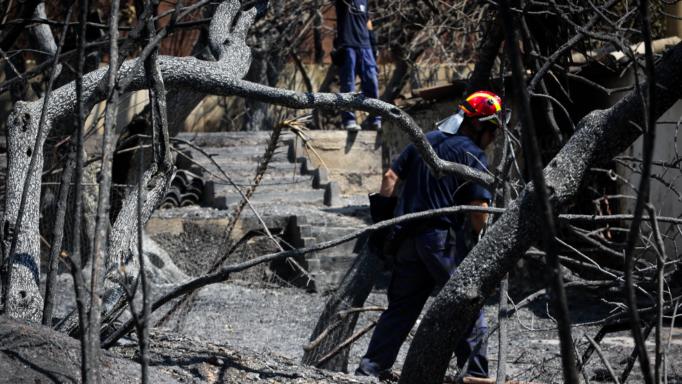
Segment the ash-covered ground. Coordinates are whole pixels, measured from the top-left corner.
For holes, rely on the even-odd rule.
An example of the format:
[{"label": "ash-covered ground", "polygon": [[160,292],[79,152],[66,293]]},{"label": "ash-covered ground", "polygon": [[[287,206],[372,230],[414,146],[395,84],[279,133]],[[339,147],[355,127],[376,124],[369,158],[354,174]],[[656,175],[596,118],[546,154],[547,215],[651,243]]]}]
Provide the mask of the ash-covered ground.
[{"label": "ash-covered ground", "polygon": [[[273,369],[271,373],[260,375],[232,363],[230,373],[221,382],[240,382],[245,377],[254,382],[327,382],[368,382],[350,375],[325,374],[298,366],[303,353],[302,347],[308,340],[327,297],[316,293],[309,293],[297,288],[269,286],[241,281],[232,281],[207,287],[200,291],[188,313],[157,331],[158,361],[163,362],[173,353],[168,338],[187,337],[189,341],[177,341],[183,345],[206,345],[207,350],[190,349],[184,352],[184,358],[191,359],[193,353],[201,354],[203,360],[196,360],[211,368],[211,350],[230,351],[246,361]],[[530,306],[520,309],[508,322],[507,378],[540,383],[562,383],[558,338],[553,321],[547,314],[549,304],[545,298],[540,298]],[[573,315],[574,335],[581,355],[587,346],[586,334],[594,336],[601,326],[589,324],[609,315],[609,305],[584,292],[575,290],[568,292]],[[628,331],[607,335],[600,343],[606,358],[619,376],[634,345]],[[670,383],[682,383],[682,328],[665,329],[665,345],[668,357],[667,375]],[[496,370],[498,345],[497,320],[497,305],[492,301],[484,307],[491,332],[488,346],[492,376]],[[591,382],[612,382],[603,364],[595,353],[587,365],[585,373]],[[354,370],[366,348],[371,334],[367,334],[351,347],[349,369]],[[365,305],[380,306],[386,305],[385,292],[378,291],[371,294]],[[209,368],[193,368],[189,372],[193,382],[205,382],[210,374],[200,372]],[[412,337],[404,344],[394,368],[396,372],[400,371]],[[378,312],[367,312],[361,316],[357,329],[364,327],[370,320],[379,317]],[[135,354],[134,335],[118,351],[131,356]],[[637,383],[643,381],[636,363],[628,382]],[[653,337],[649,337],[647,345],[653,357]],[[158,285],[156,295],[167,289],[171,285]],[[453,362],[449,374],[457,374]],[[164,368],[168,370],[179,369],[169,365]],[[67,283],[67,275],[62,275],[62,282]],[[208,348],[209,344],[219,346]]]},{"label": "ash-covered ground", "polygon": [[[324,295],[306,293],[296,288],[273,288],[253,287],[245,283],[233,282],[202,290],[189,314],[177,331],[184,334],[231,346],[268,354],[277,354],[299,362],[303,352],[302,347],[307,341],[326,300]],[[553,320],[547,314],[548,302],[543,297],[530,307],[522,309],[508,320],[509,343],[507,360],[508,378],[538,382],[562,382],[558,339]],[[588,324],[607,316],[609,306],[582,292],[575,291],[570,296],[574,323],[583,325],[575,326],[574,335],[581,353],[588,346],[584,334],[594,337],[601,326]],[[615,371],[620,374],[625,366],[625,358],[631,353],[633,345],[629,332],[619,332],[605,337],[601,344],[604,354]],[[669,364],[668,375],[671,383],[682,382],[682,329],[673,328],[669,346]],[[498,345],[497,320],[497,305],[492,303],[484,307],[491,331],[488,347],[492,374],[496,370]],[[594,354],[587,365],[586,372],[590,380],[609,382],[608,375],[598,356]],[[354,369],[365,351],[371,334],[367,334],[352,346],[349,369]],[[365,305],[386,306],[385,292],[374,292],[370,296]],[[397,372],[401,369],[411,338],[407,338],[394,368]],[[364,327],[370,320],[378,317],[379,313],[369,312],[361,316],[357,329]],[[639,369],[636,363],[628,382],[641,382]],[[653,357],[653,336],[647,343]],[[450,374],[457,373],[453,364]],[[664,332],[669,336],[670,332],[667,327]]]},{"label": "ash-covered ground", "polygon": [[[369,382],[356,376],[331,373],[300,366],[303,348],[307,342],[327,299],[327,295],[307,292],[303,289],[254,281],[252,274],[234,275],[234,280],[205,287],[198,292],[189,311],[184,310],[161,328],[152,332],[152,362],[164,372],[169,372],[181,382],[295,382],[304,383]],[[508,321],[507,377],[512,379],[542,383],[562,383],[558,337],[546,297],[540,296],[528,306],[520,308]],[[595,336],[601,327],[599,321],[609,316],[615,307],[604,297],[596,297],[598,292],[568,288],[570,311],[575,325],[573,333],[580,355],[587,348],[588,342],[584,335]],[[600,342],[605,356],[618,376],[622,373],[634,346],[628,330],[608,335]],[[682,383],[682,328],[664,328],[664,347],[668,356],[666,371],[669,383]],[[151,252],[163,256],[164,268],[155,270],[153,295],[157,297],[188,277],[174,266],[168,255],[159,249],[149,248]],[[495,374],[498,359],[497,298],[493,297],[485,307],[490,333],[488,346],[491,375]],[[61,303],[56,316],[63,316],[74,307],[70,275],[61,274],[59,280]],[[595,353],[583,371],[591,382],[611,382],[608,371]],[[365,351],[370,337],[371,331],[352,345],[348,369],[354,370]],[[133,358],[136,352],[135,335],[131,336],[113,350]],[[365,306],[383,306],[387,304],[385,291],[377,290],[368,297]],[[360,329],[379,316],[379,312],[365,312],[361,316],[356,329]],[[401,371],[411,337],[404,344],[393,370]],[[643,380],[636,363],[628,382],[637,383]],[[654,343],[653,333],[646,342],[653,357]],[[456,374],[454,361],[448,374]],[[161,308],[154,318],[160,318],[165,310]],[[515,297],[525,296],[516,292]]]}]

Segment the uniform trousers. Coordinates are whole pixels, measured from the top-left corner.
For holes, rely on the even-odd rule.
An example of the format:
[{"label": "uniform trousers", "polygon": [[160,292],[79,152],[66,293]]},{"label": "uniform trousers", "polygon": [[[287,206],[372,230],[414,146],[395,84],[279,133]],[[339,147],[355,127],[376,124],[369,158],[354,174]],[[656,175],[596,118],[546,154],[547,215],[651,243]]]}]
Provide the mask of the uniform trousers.
[{"label": "uniform trousers", "polygon": [[[376,376],[392,367],[402,345],[419,316],[430,294],[441,289],[463,258],[456,255],[454,244],[450,244],[448,230],[438,229],[430,229],[418,234],[406,237],[402,242],[397,253],[393,272],[388,291],[388,308],[382,314],[378,322],[365,355],[361,361],[357,373]],[[475,323],[470,325],[468,336],[458,342],[455,351],[458,366],[461,370],[466,365],[465,376],[488,377],[487,343],[486,339],[487,325],[482,310]]]},{"label": "uniform trousers", "polygon": [[[340,88],[342,93],[354,92],[356,75],[360,77],[362,94],[367,97],[372,98],[378,98],[379,94],[377,71],[377,66],[374,55],[371,48],[355,48],[347,47],[342,49],[342,64],[339,68]],[[345,125],[356,120],[354,112],[344,111],[342,114],[342,122]],[[376,115],[369,118],[369,124],[376,126],[381,124],[381,117]]]}]

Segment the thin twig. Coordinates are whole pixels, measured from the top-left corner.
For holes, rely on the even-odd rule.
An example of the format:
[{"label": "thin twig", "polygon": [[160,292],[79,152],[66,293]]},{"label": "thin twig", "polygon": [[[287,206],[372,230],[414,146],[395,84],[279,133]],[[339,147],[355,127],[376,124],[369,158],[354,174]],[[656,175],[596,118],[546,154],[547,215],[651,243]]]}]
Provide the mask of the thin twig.
[{"label": "thin twig", "polygon": [[545,248],[552,302],[558,318],[558,325],[564,382],[571,384],[578,384],[579,380],[575,362],[575,356],[571,328],[571,324],[561,268],[558,256],[556,243],[557,229],[544,175],[539,146],[535,129],[528,91],[525,85],[525,79],[523,65],[519,54],[513,17],[509,8],[509,2],[500,0],[500,13],[504,23],[506,34],[506,46],[510,62],[518,100],[522,107],[522,120],[524,149],[537,196],[538,204],[541,208],[544,227],[543,234],[543,244]]},{"label": "thin twig", "polygon": [[656,307],[657,305],[655,332],[655,374],[654,379],[657,384],[660,384],[663,380],[663,371],[662,366],[664,357],[662,348],[663,310],[664,303],[665,265],[667,258],[665,246],[661,233],[655,210],[652,205],[648,205],[647,209],[651,218],[651,225],[655,239],[655,243],[657,252],[656,265]]},{"label": "thin twig", "polygon": [[54,306],[54,298],[57,270],[59,258],[62,251],[62,242],[64,234],[64,225],[68,203],[69,192],[75,166],[75,151],[70,151],[62,175],[58,195],[57,212],[55,216],[51,240],[52,242],[49,254],[48,265],[48,270],[46,282],[45,297],[42,320],[42,324],[46,326],[52,326],[52,318]]},{"label": "thin twig", "polygon": [[352,308],[337,312],[335,316],[337,320],[320,333],[317,338],[311,341],[303,347],[304,351],[310,351],[318,346],[328,337],[330,333],[340,325],[341,325],[348,315],[352,313],[371,311],[385,311],[386,307],[376,306],[372,307]]},{"label": "thin twig", "polygon": [[608,361],[605,357],[598,343],[587,334],[585,336],[597,353],[602,362],[606,368],[615,384],[621,384],[613,369]]},{"label": "thin twig", "polygon": [[645,119],[645,129],[643,141],[643,157],[642,172],[638,190],[639,194],[636,203],[634,213],[635,217],[631,224],[627,239],[627,243],[625,251],[625,279],[624,292],[631,315],[631,328],[643,377],[646,384],[654,384],[654,378],[651,371],[649,359],[641,329],[641,323],[637,309],[637,299],[633,279],[633,272],[636,243],[639,237],[640,229],[644,208],[649,202],[651,166],[655,141],[656,121],[656,106],[655,94],[656,82],[651,41],[650,21],[648,11],[648,0],[639,0],[639,9],[645,46],[647,85],[647,97],[641,96],[639,84],[637,83],[637,90],[641,97]]},{"label": "thin twig", "polygon": [[102,138],[102,149],[101,182],[99,187],[97,211],[97,217],[95,228],[94,251],[91,258],[90,303],[88,318],[88,333],[89,353],[92,359],[90,369],[87,376],[86,384],[100,383],[101,377],[99,360],[101,351],[100,332],[104,264],[107,252],[107,247],[110,224],[109,211],[112,174],[112,155],[114,148],[114,133],[116,129],[116,123],[120,89],[117,84],[118,64],[118,24],[119,0],[112,0],[110,9],[109,26],[110,49],[109,54],[110,64],[107,79],[107,96],[104,131]]},{"label": "thin twig", "polygon": [[344,341],[331,351],[327,354],[319,359],[315,364],[316,367],[320,367],[322,365],[327,361],[343,350],[376,326],[378,320],[373,320],[365,327],[358,331],[350,337]]}]

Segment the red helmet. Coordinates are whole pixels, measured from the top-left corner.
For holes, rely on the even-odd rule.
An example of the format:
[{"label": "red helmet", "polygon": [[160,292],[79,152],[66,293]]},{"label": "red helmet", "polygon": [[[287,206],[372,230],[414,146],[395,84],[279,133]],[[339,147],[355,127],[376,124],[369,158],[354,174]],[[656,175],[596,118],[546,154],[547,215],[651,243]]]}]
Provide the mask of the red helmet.
[{"label": "red helmet", "polygon": [[458,107],[465,112],[465,116],[470,117],[482,117],[492,115],[502,110],[502,102],[500,97],[493,93],[488,91],[476,91],[467,97]]},{"label": "red helmet", "polygon": [[478,130],[487,129],[493,131],[504,123],[508,123],[511,116],[511,111],[507,110],[503,111],[501,98],[497,95],[488,91],[476,91],[470,95],[458,105],[458,113],[436,123],[437,128],[442,131],[447,133],[454,134],[458,131],[465,117],[468,118],[472,125]]},{"label": "red helmet", "polygon": [[482,90],[474,92],[470,95],[458,106],[459,110],[463,112],[466,117],[470,118],[473,123],[479,127],[485,122],[491,123],[490,127],[494,129],[502,125],[502,121],[508,123],[511,113],[502,110],[502,101],[499,96],[491,92]]}]

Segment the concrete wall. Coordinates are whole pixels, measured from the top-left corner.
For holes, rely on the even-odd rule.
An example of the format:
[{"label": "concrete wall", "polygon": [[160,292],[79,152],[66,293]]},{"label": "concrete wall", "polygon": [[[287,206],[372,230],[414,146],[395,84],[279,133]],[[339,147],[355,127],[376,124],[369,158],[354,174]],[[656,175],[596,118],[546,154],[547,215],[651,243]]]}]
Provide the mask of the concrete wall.
[{"label": "concrete wall", "polygon": [[[678,101],[657,122],[653,161],[676,165],[670,168],[654,165],[652,169],[652,177],[650,193],[650,201],[654,206],[659,216],[682,217],[682,164],[680,156],[682,152],[680,132],[682,120],[682,101]],[[661,229],[665,235],[667,251],[671,257],[682,254],[682,242],[678,228],[672,225],[661,224]],[[638,187],[640,180],[640,175],[638,171],[634,171],[620,164],[617,168],[617,173],[627,179],[629,183],[620,183],[620,193],[626,195],[635,195],[634,188]],[[644,138],[640,137],[633,145],[620,156],[642,159],[643,154],[642,147]],[[633,213],[635,204],[633,200],[629,199],[622,202],[622,213]],[[638,170],[641,163],[625,161]]]},{"label": "concrete wall", "polygon": [[670,36],[677,36],[682,38],[682,20],[678,19],[682,16],[682,3],[678,2],[674,4],[666,6],[665,10],[668,14],[677,16],[678,18],[666,17],[666,24],[667,34]]}]

